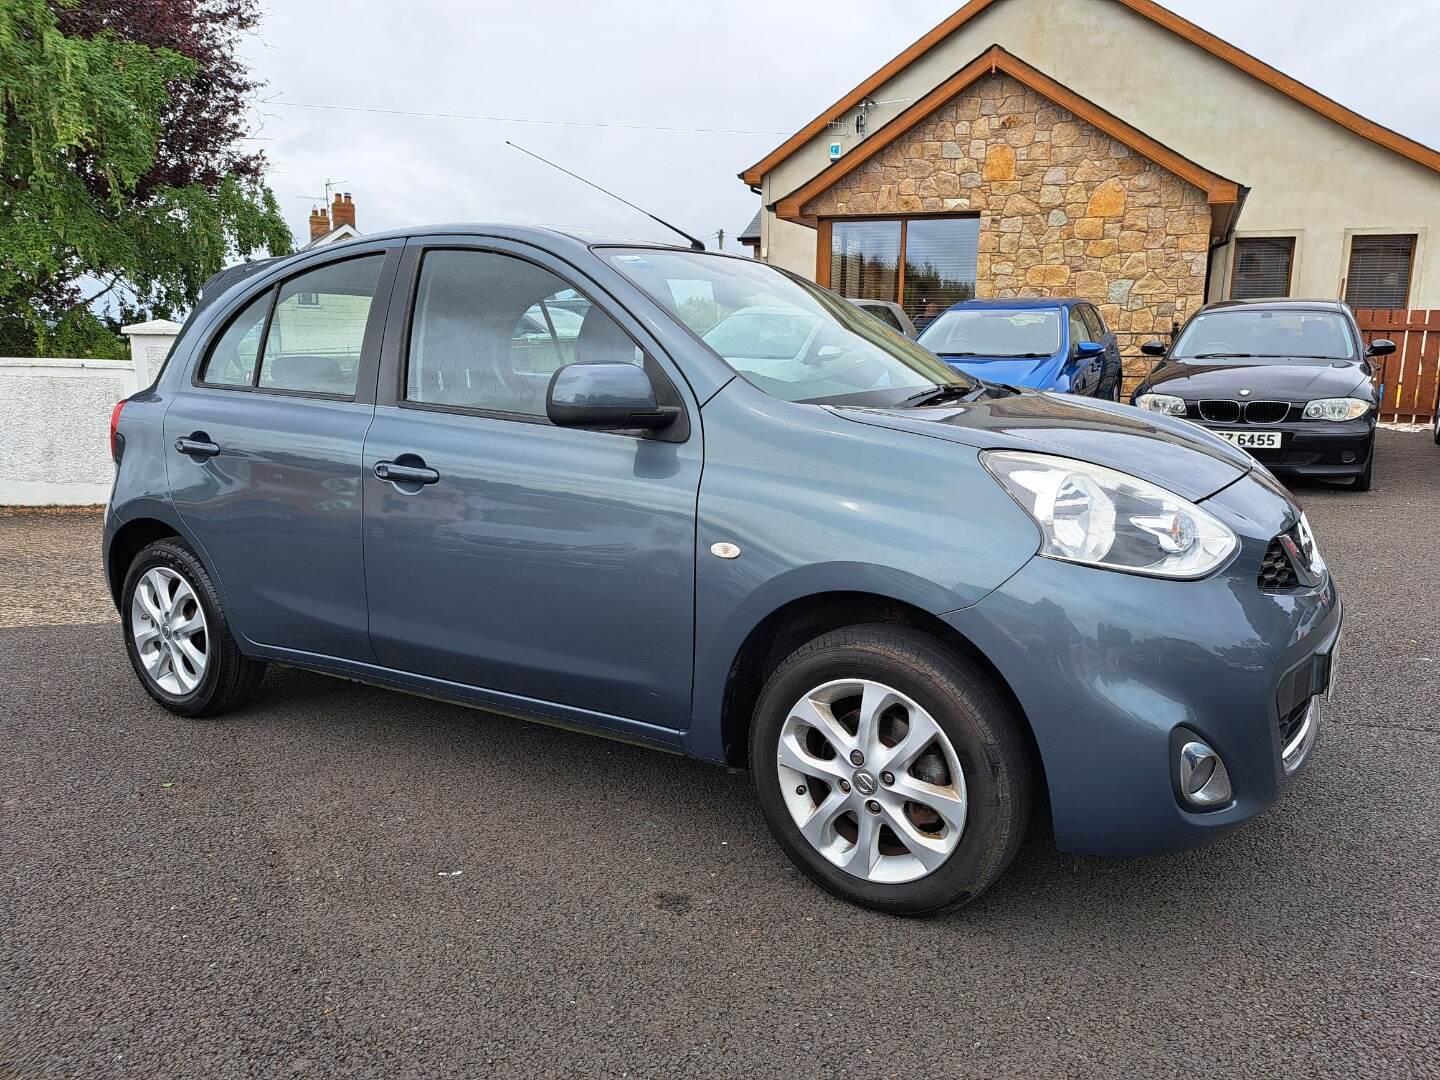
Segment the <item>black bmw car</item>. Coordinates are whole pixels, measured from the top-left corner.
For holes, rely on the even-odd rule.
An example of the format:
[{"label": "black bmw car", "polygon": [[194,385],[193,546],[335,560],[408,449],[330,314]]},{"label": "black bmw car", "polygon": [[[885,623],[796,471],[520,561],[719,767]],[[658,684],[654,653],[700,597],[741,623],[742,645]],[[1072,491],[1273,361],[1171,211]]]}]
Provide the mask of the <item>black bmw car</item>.
[{"label": "black bmw car", "polygon": [[1159,341],[1146,342],[1141,352],[1163,358],[1132,395],[1132,404],[1152,412],[1187,418],[1246,450],[1277,474],[1350,481],[1356,490],[1370,489],[1379,393],[1373,385],[1370,358],[1394,352],[1394,343],[1377,339],[1366,348],[1351,310],[1338,301],[1268,299],[1223,301],[1206,306],[1191,316],[1169,349]]}]

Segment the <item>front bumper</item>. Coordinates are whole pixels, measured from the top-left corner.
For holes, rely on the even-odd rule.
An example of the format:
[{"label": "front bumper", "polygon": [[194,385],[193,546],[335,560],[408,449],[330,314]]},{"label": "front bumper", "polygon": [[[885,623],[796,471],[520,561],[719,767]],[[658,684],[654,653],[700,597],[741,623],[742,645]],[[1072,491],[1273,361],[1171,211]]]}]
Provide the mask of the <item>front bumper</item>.
[{"label": "front bumper", "polygon": [[[1269,807],[1311,754],[1319,729],[1319,703],[1327,688],[1343,613],[1333,580],[1281,592],[1262,592],[1255,579],[1269,539],[1289,526],[1287,505],[1252,479],[1243,479],[1206,502],[1249,530],[1230,566],[1205,581],[1185,582],[1114,573],[1038,557],[982,602],[944,617],[995,664],[1014,692],[1033,729],[1049,792],[1056,842],[1062,850],[1085,854],[1140,855],[1197,846],[1225,834]],[[1233,799],[1220,808],[1203,812],[1185,808],[1177,792],[1173,749],[1189,733],[1200,737],[1222,756],[1233,786]],[[1298,742],[1295,709],[1301,705],[1310,721]]]},{"label": "front bumper", "polygon": [[1291,421],[1270,425],[1222,424],[1191,418],[1190,422],[1213,431],[1277,431],[1281,433],[1282,445],[1280,449],[1248,449],[1249,453],[1274,473],[1305,477],[1342,479],[1358,476],[1367,468],[1373,448],[1375,423],[1372,417],[1342,422],[1316,421]]}]

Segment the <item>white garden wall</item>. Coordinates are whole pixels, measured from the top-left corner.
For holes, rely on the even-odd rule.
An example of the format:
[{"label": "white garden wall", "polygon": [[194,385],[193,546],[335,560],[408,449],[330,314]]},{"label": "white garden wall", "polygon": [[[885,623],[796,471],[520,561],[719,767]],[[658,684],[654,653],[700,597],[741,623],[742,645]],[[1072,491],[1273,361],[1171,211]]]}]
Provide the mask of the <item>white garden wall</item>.
[{"label": "white garden wall", "polygon": [[114,469],[109,455],[108,424],[114,404],[150,384],[179,327],[166,321],[128,327],[133,361],[0,357],[0,505],[91,505],[107,502]]}]

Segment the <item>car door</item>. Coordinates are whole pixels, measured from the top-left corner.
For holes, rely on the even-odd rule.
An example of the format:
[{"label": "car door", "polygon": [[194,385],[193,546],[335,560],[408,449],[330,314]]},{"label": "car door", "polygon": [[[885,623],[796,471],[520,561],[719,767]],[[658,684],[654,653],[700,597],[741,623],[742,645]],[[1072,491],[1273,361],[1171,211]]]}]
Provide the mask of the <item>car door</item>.
[{"label": "car door", "polygon": [[1083,307],[1083,317],[1093,340],[1101,343],[1106,351],[1101,361],[1101,372],[1097,396],[1118,401],[1123,377],[1123,367],[1117,337],[1107,326],[1098,310],[1093,305],[1087,304]]},{"label": "car door", "polygon": [[387,281],[399,263],[400,245],[372,246],[323,261],[236,301],[221,315],[164,419],[168,476],[175,507],[225,591],[232,625],[253,642],[307,653],[370,660],[364,595],[361,464],[364,437],[374,411],[374,386],[388,297]]},{"label": "car door", "polygon": [[[634,318],[563,263],[528,246],[499,241],[456,247],[453,240],[409,248],[400,279],[409,282],[409,309],[403,318],[392,315],[376,416],[365,445],[365,554],[371,640],[381,665],[485,691],[491,699],[564,706],[601,725],[625,719],[672,729],[688,727],[693,652],[695,511],[702,460],[697,410],[682,380]],[[548,382],[556,367],[571,362],[628,361],[646,366],[664,402],[681,405],[687,422],[657,437],[556,427],[544,415]]]},{"label": "car door", "polygon": [[1079,345],[1095,340],[1085,321],[1082,304],[1068,306],[1069,338],[1067,367],[1071,373],[1070,392],[1079,395],[1094,396],[1099,385],[1101,372],[1103,368],[1103,358],[1099,357],[1087,359],[1078,356]]}]

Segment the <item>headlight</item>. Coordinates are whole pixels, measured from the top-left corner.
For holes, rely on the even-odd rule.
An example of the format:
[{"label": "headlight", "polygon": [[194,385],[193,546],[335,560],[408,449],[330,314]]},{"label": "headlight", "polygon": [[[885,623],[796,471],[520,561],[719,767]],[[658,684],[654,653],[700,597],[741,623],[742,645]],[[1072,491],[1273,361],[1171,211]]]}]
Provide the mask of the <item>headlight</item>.
[{"label": "headlight", "polygon": [[1305,419],[1320,419],[1332,421],[1343,421],[1356,419],[1366,414],[1372,405],[1366,400],[1354,398],[1314,399],[1306,404],[1303,415]]},{"label": "headlight", "polygon": [[1057,559],[1124,571],[1171,578],[1199,578],[1218,568],[1239,545],[1232,530],[1200,507],[1153,484],[1118,471],[1062,457],[1015,451],[984,451],[980,456],[984,465],[1039,525],[1043,538],[1039,554]]},{"label": "headlight", "polygon": [[1173,416],[1184,417],[1187,411],[1185,402],[1181,398],[1169,395],[1148,393],[1139,396],[1135,401],[1136,407],[1148,411]]}]

